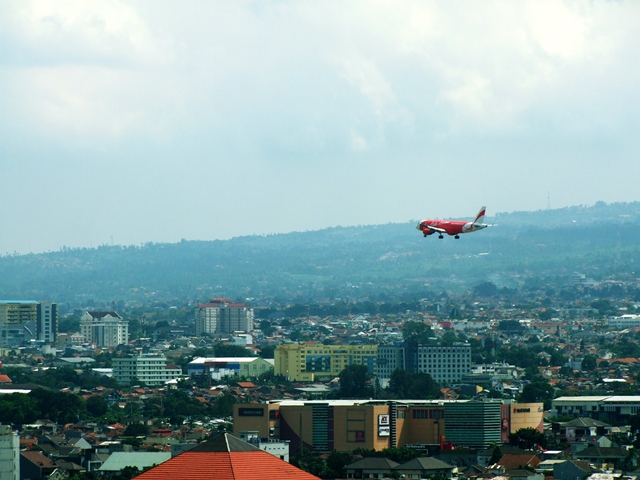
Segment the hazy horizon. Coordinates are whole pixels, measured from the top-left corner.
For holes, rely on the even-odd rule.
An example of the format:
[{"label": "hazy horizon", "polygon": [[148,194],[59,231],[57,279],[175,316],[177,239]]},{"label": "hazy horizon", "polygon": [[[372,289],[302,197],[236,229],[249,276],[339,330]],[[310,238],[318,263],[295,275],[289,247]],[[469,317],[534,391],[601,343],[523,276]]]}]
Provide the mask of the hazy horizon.
[{"label": "hazy horizon", "polygon": [[489,218],[500,212],[529,211],[569,206],[638,201],[640,100],[638,58],[640,5],[633,2],[546,1],[462,3],[386,2],[239,2],[95,1],[13,1],[0,3],[0,179],[0,254],[56,251],[60,248],[223,239],[247,235],[311,231],[329,227],[407,222],[424,218],[469,218],[486,204]]}]

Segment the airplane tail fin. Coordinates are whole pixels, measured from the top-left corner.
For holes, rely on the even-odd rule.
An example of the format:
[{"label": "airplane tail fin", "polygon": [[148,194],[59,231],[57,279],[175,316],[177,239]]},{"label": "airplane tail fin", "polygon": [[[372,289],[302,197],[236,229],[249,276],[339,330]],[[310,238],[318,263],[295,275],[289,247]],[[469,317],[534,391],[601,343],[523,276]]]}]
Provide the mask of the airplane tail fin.
[{"label": "airplane tail fin", "polygon": [[480,224],[484,223],[484,221],[486,210],[486,206],[483,206],[480,210],[476,218],[473,223],[476,224]]}]

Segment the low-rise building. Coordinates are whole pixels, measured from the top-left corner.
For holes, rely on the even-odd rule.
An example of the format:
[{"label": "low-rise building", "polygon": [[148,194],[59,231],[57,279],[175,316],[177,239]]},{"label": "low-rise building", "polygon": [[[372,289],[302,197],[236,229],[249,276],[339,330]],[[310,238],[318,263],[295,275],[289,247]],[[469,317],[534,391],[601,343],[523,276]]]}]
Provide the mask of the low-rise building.
[{"label": "low-rise building", "polygon": [[558,416],[588,417],[605,422],[618,423],[625,421],[630,415],[636,415],[640,413],[640,396],[636,395],[617,395],[615,396],[591,396],[559,397],[552,400],[552,410]]},{"label": "low-rise building", "polygon": [[451,441],[457,446],[486,447],[492,442],[503,443],[505,435],[516,432],[512,428],[532,428],[542,431],[543,413],[542,404],[503,404],[499,401],[494,402],[422,400],[281,400],[276,402],[234,405],[234,435],[244,439],[253,438],[287,440],[294,451],[302,447],[321,452],[337,451],[350,451],[361,448],[379,450],[410,445],[440,445],[444,439]]},{"label": "low-rise building", "polygon": [[125,385],[134,382],[140,382],[150,386],[161,385],[168,381],[173,380],[182,376],[182,370],[172,365],[167,365],[166,357],[159,355],[139,355],[141,356],[113,358],[113,376],[119,384]]},{"label": "low-rise building", "polygon": [[250,377],[256,377],[268,372],[272,372],[274,368],[272,363],[260,357],[200,357],[191,361],[187,366],[187,373],[189,376],[196,375],[207,375],[214,379],[218,380],[227,376]]}]

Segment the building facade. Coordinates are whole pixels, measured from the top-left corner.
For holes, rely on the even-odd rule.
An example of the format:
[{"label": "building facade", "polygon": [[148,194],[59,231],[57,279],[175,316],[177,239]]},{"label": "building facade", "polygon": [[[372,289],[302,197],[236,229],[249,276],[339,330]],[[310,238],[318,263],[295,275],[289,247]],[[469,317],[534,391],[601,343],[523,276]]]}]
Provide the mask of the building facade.
[{"label": "building facade", "polygon": [[[488,448],[491,443],[500,444],[502,440],[501,431],[502,425],[501,410],[502,402],[498,401],[461,401],[445,403],[445,428],[447,441],[451,441],[455,445],[479,448]],[[539,416],[542,417],[542,411]]]},{"label": "building facade", "polygon": [[[513,433],[513,428],[534,428],[541,431],[543,422],[542,404],[514,404],[504,405],[499,401],[491,402],[427,400],[309,400],[283,400],[277,402],[234,405],[234,435],[244,439],[259,438],[263,441],[276,440],[289,441],[293,452],[302,447],[319,452],[340,451],[351,451],[359,448],[381,450],[386,448],[401,447],[412,445],[439,445],[450,440],[455,446],[485,448],[492,442],[501,444],[503,427]],[[513,411],[527,411],[528,415],[517,416]]]},{"label": "building facade", "polygon": [[376,370],[377,350],[379,345],[344,345],[300,344],[285,344],[277,346],[274,353],[274,374],[286,376],[290,381],[310,381],[329,380],[337,377],[344,368],[350,365],[365,365],[370,374],[374,374]]},{"label": "building facade", "polygon": [[403,369],[413,373],[428,373],[436,382],[451,382],[458,381],[471,372],[471,346],[466,343],[456,343],[450,346],[413,344],[405,342],[393,345],[380,345],[378,349],[377,362],[377,374],[383,386],[387,383],[395,369]]},{"label": "building facade", "polygon": [[36,310],[37,334],[37,339],[46,343],[53,343],[57,340],[58,326],[58,304],[44,301],[37,304]]},{"label": "building facade", "polygon": [[617,395],[613,396],[591,396],[559,397],[552,400],[552,409],[558,416],[587,417],[604,422],[617,424],[626,421],[629,416],[640,414],[640,396],[636,395]]},{"label": "building facade", "polygon": [[208,303],[200,304],[196,310],[195,327],[197,336],[203,333],[211,334],[241,332],[249,332],[253,330],[254,326],[254,311],[247,304],[241,303],[233,303],[230,299],[224,298],[214,298]]},{"label": "building facade", "polygon": [[127,344],[129,340],[129,333],[128,320],[123,319],[120,315],[113,311],[107,312],[86,312],[80,319],[80,332],[88,342],[92,342],[101,347],[115,347],[121,344]]},{"label": "building facade", "polygon": [[273,372],[273,364],[264,359],[259,357],[214,357],[210,358],[200,357],[190,361],[187,367],[187,372],[189,376],[196,375],[207,375],[214,379],[219,380],[226,376],[251,377],[256,377],[269,372]]},{"label": "building facade", "polygon": [[115,358],[112,360],[113,366],[113,376],[119,384],[125,385],[134,382],[140,382],[150,386],[162,385],[168,381],[182,377],[182,370],[172,365],[167,365],[166,357],[159,355],[141,355],[133,357]]},{"label": "building facade", "polygon": [[640,315],[636,314],[625,314],[625,315],[609,317],[608,322],[609,327],[615,329],[621,329],[632,328],[640,326]]},{"label": "building facade", "polygon": [[0,479],[5,480],[20,480],[20,450],[19,437],[17,432],[13,432],[10,425],[0,425]]},{"label": "building facade", "polygon": [[38,302],[34,300],[2,300],[0,303],[0,346],[8,346],[17,345],[31,338],[35,338],[37,311]]}]

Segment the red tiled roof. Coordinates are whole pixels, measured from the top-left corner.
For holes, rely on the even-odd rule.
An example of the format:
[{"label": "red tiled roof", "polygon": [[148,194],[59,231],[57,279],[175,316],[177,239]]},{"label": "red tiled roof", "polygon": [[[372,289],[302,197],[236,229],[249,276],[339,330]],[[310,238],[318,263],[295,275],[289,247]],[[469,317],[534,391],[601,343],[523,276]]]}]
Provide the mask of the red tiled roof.
[{"label": "red tiled roof", "polygon": [[206,479],[227,480],[271,480],[284,478],[295,480],[318,480],[318,478],[272,455],[234,437],[225,433],[148,470],[135,478],[135,480],[202,480]]},{"label": "red tiled roof", "polygon": [[56,464],[50,459],[41,453],[37,451],[25,451],[20,454],[28,459],[33,463],[38,466],[42,468],[55,468]]},{"label": "red tiled roof", "polygon": [[516,469],[523,468],[527,466],[534,468],[538,466],[541,461],[536,455],[526,453],[524,454],[506,454],[499,460],[498,464],[502,466],[507,470],[512,470]]},{"label": "red tiled roof", "polygon": [[4,374],[0,374],[0,383],[12,383],[12,381],[8,375]]},{"label": "red tiled roof", "polygon": [[195,452],[187,451],[151,469],[134,479],[139,480],[162,480],[166,479],[197,480],[205,479],[228,480],[270,480],[282,478],[294,480],[317,480],[318,478],[264,451],[258,450],[249,452]]}]

